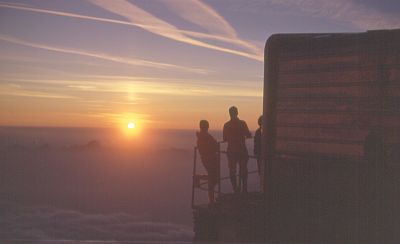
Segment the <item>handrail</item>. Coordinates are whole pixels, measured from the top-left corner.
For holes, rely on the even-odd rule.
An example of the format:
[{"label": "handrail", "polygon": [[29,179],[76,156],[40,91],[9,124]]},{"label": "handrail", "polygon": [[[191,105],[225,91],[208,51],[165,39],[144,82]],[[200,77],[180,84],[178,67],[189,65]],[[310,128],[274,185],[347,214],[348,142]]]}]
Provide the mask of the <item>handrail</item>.
[{"label": "handrail", "polygon": [[194,204],[194,200],[195,194],[194,190],[195,188],[195,179],[194,179],[196,172],[197,155],[197,147],[194,147],[194,162],[193,166],[192,183],[192,189],[191,204],[193,209]]},{"label": "handrail", "polygon": [[[198,188],[205,191],[209,191],[207,190],[209,189],[200,187],[209,183],[207,181],[205,182],[200,183]],[[249,170],[248,175],[251,174],[258,173],[258,170],[253,170],[255,171],[250,171]],[[220,178],[220,180],[225,180],[230,179],[230,176],[228,176]],[[219,192],[214,190],[214,193],[221,193]],[[238,176],[239,176],[239,174],[235,175]]]},{"label": "handrail", "polygon": [[[195,145],[194,150],[193,164],[192,187],[192,208],[194,208],[195,204],[194,205],[195,195],[195,188],[197,188],[204,191],[208,191],[208,187],[204,188],[204,185],[208,185],[208,181],[203,182],[199,182],[199,185],[195,184],[195,177],[197,176],[196,171],[197,173],[197,151],[198,149]],[[221,181],[225,180],[230,179],[230,176],[221,177],[221,154],[227,154],[227,151],[222,150],[218,149],[218,156],[218,189],[213,191],[219,195],[223,194],[221,191]],[[250,159],[257,159],[257,156],[248,154],[250,155],[248,155]],[[248,172],[248,175],[253,174],[258,172],[258,170],[256,170]],[[224,143],[228,143],[225,141],[219,141],[218,143],[218,147],[220,148],[220,145]],[[235,175],[240,177],[240,170],[239,173]],[[248,139],[252,139],[250,138],[245,138]]]}]

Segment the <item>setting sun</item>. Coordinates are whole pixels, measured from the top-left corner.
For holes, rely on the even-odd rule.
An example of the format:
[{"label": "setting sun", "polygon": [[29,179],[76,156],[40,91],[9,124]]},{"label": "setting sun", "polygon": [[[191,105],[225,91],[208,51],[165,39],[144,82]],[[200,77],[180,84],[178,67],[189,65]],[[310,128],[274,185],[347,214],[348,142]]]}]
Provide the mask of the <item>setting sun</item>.
[{"label": "setting sun", "polygon": [[136,126],[134,122],[129,122],[127,127],[130,129],[134,129]]},{"label": "setting sun", "polygon": [[138,116],[136,114],[130,113],[122,113],[117,116],[118,117],[112,118],[114,119],[116,128],[119,128],[123,135],[127,136],[127,138],[134,138],[141,134],[144,128],[144,124],[142,119]]}]

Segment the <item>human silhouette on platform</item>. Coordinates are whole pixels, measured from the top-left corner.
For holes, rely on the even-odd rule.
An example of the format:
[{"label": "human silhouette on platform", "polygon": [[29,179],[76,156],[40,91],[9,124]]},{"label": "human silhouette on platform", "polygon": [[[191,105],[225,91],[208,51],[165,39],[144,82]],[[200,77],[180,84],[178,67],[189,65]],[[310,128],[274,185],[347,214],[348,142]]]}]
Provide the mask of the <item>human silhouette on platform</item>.
[{"label": "human silhouette on platform", "polygon": [[[247,167],[247,163],[249,158],[247,148],[245,142],[246,138],[251,138],[251,134],[245,121],[238,119],[238,110],[235,106],[229,107],[230,120],[224,124],[223,131],[223,140],[227,142],[227,153],[229,170],[230,178],[234,193],[235,192],[247,192],[247,176],[248,172]],[[236,174],[237,170],[237,165],[239,165],[239,187],[238,187]]]},{"label": "human silhouette on platform", "polygon": [[218,161],[219,161],[218,155],[219,147],[218,143],[211,134],[208,133],[209,126],[209,122],[206,120],[200,120],[200,131],[196,133],[197,137],[197,146],[200,154],[201,160],[207,172],[208,176],[207,178],[208,182],[208,191],[209,203],[211,204],[215,202],[214,193],[214,189],[218,181],[219,173]]},{"label": "human silhouette on platform", "polygon": [[262,135],[263,131],[262,126],[263,121],[263,117],[262,115],[258,118],[258,122],[259,128],[255,131],[254,140],[254,145],[253,150],[255,158],[256,156],[258,172],[260,179],[260,189],[263,190],[264,183],[263,185],[264,179],[264,166],[262,158],[262,145],[261,147]]}]

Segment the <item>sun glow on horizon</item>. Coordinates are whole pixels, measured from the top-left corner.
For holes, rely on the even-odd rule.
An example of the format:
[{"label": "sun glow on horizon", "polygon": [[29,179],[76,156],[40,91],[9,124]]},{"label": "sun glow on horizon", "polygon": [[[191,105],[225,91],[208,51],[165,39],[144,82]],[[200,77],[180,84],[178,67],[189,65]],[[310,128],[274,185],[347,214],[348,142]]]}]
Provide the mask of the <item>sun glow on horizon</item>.
[{"label": "sun glow on horizon", "polygon": [[121,116],[120,123],[119,121],[118,126],[120,129],[125,138],[126,139],[130,139],[128,140],[134,139],[136,140],[141,133],[142,135],[143,127],[143,122],[138,118],[134,116],[130,115],[131,116]]},{"label": "sun glow on horizon", "polygon": [[127,129],[132,129],[136,128],[136,124],[133,122],[129,122],[127,126],[129,128]]}]

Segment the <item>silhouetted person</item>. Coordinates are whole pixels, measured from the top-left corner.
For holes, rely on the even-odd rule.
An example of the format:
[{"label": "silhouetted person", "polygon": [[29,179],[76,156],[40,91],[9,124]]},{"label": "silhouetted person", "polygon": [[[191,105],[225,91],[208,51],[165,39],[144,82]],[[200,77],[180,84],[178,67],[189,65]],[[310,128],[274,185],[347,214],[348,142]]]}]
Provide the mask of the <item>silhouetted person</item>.
[{"label": "silhouetted person", "polygon": [[254,155],[255,155],[257,159],[258,172],[260,175],[262,170],[261,159],[261,147],[262,129],[262,122],[263,116],[260,116],[258,119],[258,124],[259,126],[255,133],[254,140]]},{"label": "silhouetted person", "polygon": [[260,182],[260,189],[263,190],[264,188],[263,189],[264,183],[263,185],[264,179],[264,167],[262,159],[261,143],[262,137],[262,124],[263,116],[260,116],[258,119],[258,124],[259,126],[255,133],[254,140],[254,144],[253,151],[257,161],[258,174],[259,174],[260,179],[259,184]]},{"label": "silhouetted person", "polygon": [[214,203],[214,188],[218,181],[218,170],[219,172],[218,165],[218,155],[219,147],[218,142],[214,139],[212,135],[208,133],[209,125],[208,120],[200,120],[200,132],[196,132],[197,138],[197,145],[201,158],[203,164],[207,172],[208,176],[208,191],[209,203]]},{"label": "silhouetted person", "polygon": [[223,129],[223,140],[228,143],[227,150],[228,161],[230,176],[230,178],[234,192],[238,192],[240,189],[238,188],[236,174],[237,169],[237,165],[239,165],[239,184],[243,186],[242,191],[247,193],[247,163],[249,158],[247,148],[245,142],[245,138],[251,138],[251,134],[245,121],[238,119],[238,109],[233,106],[229,108],[229,113],[231,118],[230,121],[226,122]]}]

